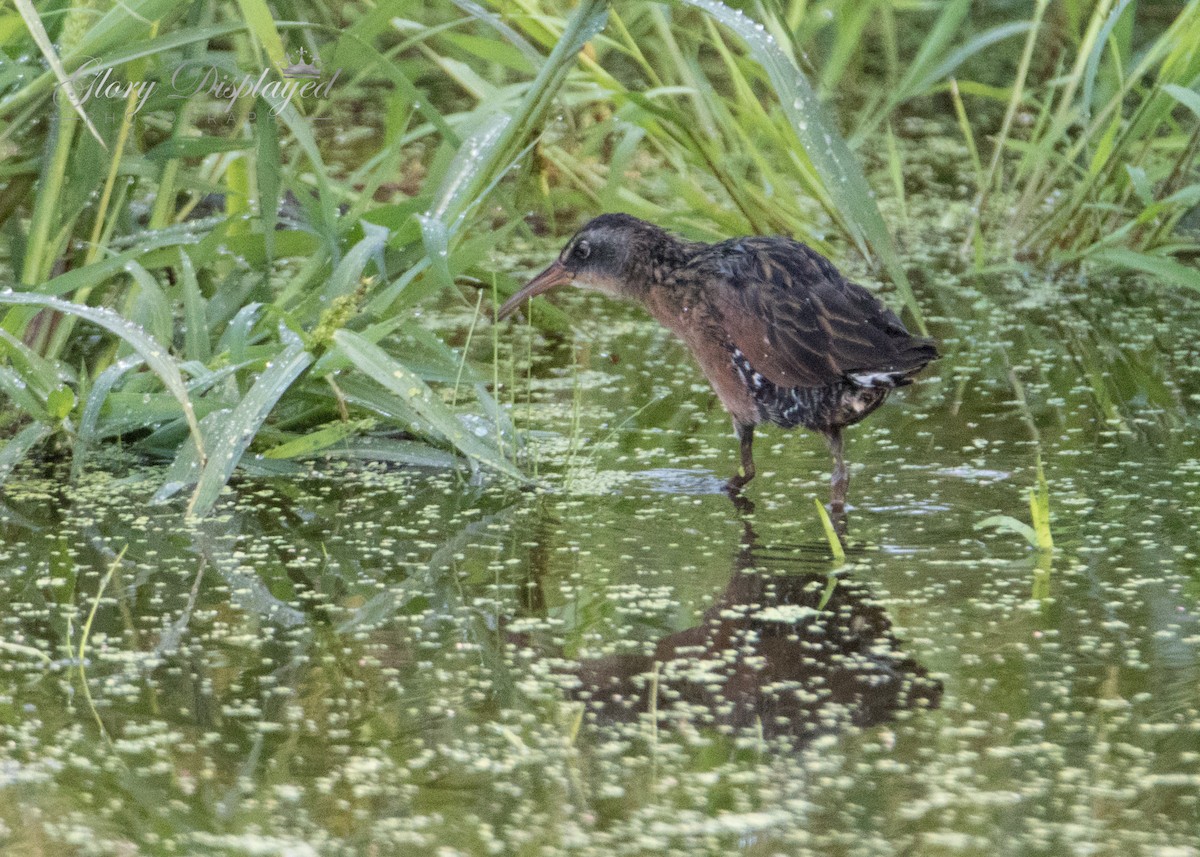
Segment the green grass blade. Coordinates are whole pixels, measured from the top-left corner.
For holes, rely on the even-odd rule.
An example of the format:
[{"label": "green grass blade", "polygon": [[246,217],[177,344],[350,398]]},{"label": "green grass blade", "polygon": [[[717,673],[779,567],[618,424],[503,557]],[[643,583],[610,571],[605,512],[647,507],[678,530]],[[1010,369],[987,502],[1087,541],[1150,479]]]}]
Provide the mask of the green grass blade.
[{"label": "green grass blade", "polygon": [[282,68],[287,62],[282,41],[276,28],[275,21],[269,8],[264,0],[236,0],[248,28],[265,50],[271,62],[278,68]]},{"label": "green grass blade", "polygon": [[1049,489],[1039,453],[1036,471],[1037,479],[1035,487],[1030,490],[1029,495],[1032,525],[1038,549],[1044,551],[1052,551],[1054,546],[1050,518]]},{"label": "green grass blade", "polygon": [[5,482],[13,469],[28,453],[35,446],[52,433],[52,427],[44,423],[36,422],[27,426],[19,432],[0,449],[0,485]]},{"label": "green grass blade", "polygon": [[5,330],[0,329],[0,354],[6,354],[14,367],[20,372],[22,380],[42,399],[62,383],[67,383],[73,379],[63,366],[42,356],[19,338],[14,336]]},{"label": "green grass blade", "polygon": [[[361,224],[365,236],[347,251],[333,272],[321,295],[323,306],[331,306],[336,299],[350,294],[358,288],[366,267],[372,259],[377,259],[385,246],[389,234],[387,229],[363,220]],[[384,270],[380,264],[380,274]]]},{"label": "green grass blade", "polygon": [[186,359],[206,364],[211,357],[210,335],[206,303],[200,288],[194,265],[189,254],[181,250],[179,267],[183,300],[184,344],[184,352]]},{"label": "green grass blade", "polygon": [[888,158],[889,175],[891,179],[903,222],[908,224],[908,208],[903,173],[903,166],[893,130],[890,123],[885,127]]},{"label": "green grass blade", "polygon": [[42,420],[49,420],[50,416],[43,402],[36,397],[31,390],[27,378],[7,366],[0,364],[0,393],[5,395],[21,410],[35,419]]},{"label": "green grass blade", "polygon": [[1200,94],[1193,90],[1174,84],[1167,84],[1162,88],[1180,103],[1186,107],[1200,119]]},{"label": "green grass blade", "polygon": [[846,559],[845,550],[840,537],[828,513],[820,499],[814,497],[814,502],[826,537],[835,561],[839,563],[844,563]]},{"label": "green grass blade", "polygon": [[165,17],[177,6],[184,5],[182,0],[124,0],[112,7],[95,24],[90,27],[72,51],[67,63],[70,67],[70,60],[78,61],[82,58],[99,55],[114,47],[140,41],[140,35],[151,28],[155,22]]},{"label": "green grass blade", "polygon": [[315,358],[298,339],[294,339],[287,347],[271,361],[236,407],[223,418],[215,428],[215,439],[188,506],[187,513],[188,518],[202,518],[212,509],[222,489],[227,483],[242,456],[280,398]]},{"label": "green grass blade", "polygon": [[[148,253],[159,248],[175,245],[196,243],[195,235],[176,232],[153,236],[136,247],[83,267],[62,274],[36,286],[38,293],[42,295],[63,295],[84,289],[92,289],[125,270],[126,265],[132,261],[140,261],[144,265],[150,264],[144,260]],[[11,331],[10,319],[5,318],[4,326]]]},{"label": "green grass blade", "polygon": [[1200,270],[1167,257],[1125,248],[1105,248],[1087,255],[1086,259],[1133,271],[1144,273],[1171,283],[1200,291]]},{"label": "green grass blade", "polygon": [[[182,4],[183,0],[124,0],[112,7],[94,24],[89,27],[71,51],[62,57],[62,66],[68,70],[75,70],[86,60],[100,56],[118,45],[139,42],[154,22],[168,14],[172,8]],[[54,71],[47,71],[26,86],[0,101],[0,115],[9,115],[50,93],[56,81]]]},{"label": "green grass blade", "polygon": [[1092,105],[1096,78],[1099,70],[1100,59],[1109,43],[1109,37],[1130,4],[1130,0],[1119,0],[1116,6],[1108,15],[1088,56],[1083,76],[1082,97],[1082,104],[1085,111],[1089,111]]},{"label": "green grass blade", "polygon": [[975,524],[975,529],[994,529],[998,531],[1006,531],[1018,534],[1026,540],[1031,547],[1038,547],[1038,537],[1033,527],[1011,516],[1003,515],[993,515]]},{"label": "green grass blade", "polygon": [[985,176],[977,193],[974,206],[976,212],[976,221],[972,225],[972,232],[988,201],[999,167],[1005,144],[1013,123],[1024,97],[1025,85],[1045,10],[1050,0],[1037,0],[1031,24],[1019,63],[1010,98],[999,132],[993,146],[992,156]]},{"label": "green grass blade", "polygon": [[[424,430],[424,425],[420,416],[401,398],[393,395],[360,373],[338,378],[338,386],[347,403],[374,413],[390,422]],[[348,360],[338,350],[331,350],[324,354],[321,362],[315,367],[314,372],[320,372],[325,360],[334,359],[343,364]]]},{"label": "green grass blade", "polygon": [[72,451],[72,480],[77,479],[81,475],[91,448],[98,438],[97,431],[103,406],[118,380],[127,372],[143,364],[143,358],[138,355],[131,355],[112,364],[102,371],[91,387],[86,399]]},{"label": "green grass blade", "polygon": [[326,457],[373,461],[386,461],[401,464],[442,469],[451,468],[461,464],[461,459],[444,450],[438,449],[421,442],[383,437],[355,437],[347,439],[335,447],[328,448],[323,452]]},{"label": "green grass blade", "polygon": [[263,452],[263,457],[269,459],[284,459],[302,457],[311,457],[335,445],[339,445],[365,427],[369,427],[373,421],[367,420],[364,425],[358,422],[336,422],[281,443]]},{"label": "green grass blade", "polygon": [[277,118],[283,122],[292,134],[293,141],[300,146],[312,165],[312,175],[317,189],[320,205],[318,211],[326,219],[318,224],[324,233],[334,233],[336,224],[331,221],[337,209],[337,201],[334,197],[328,179],[330,172],[321,155],[320,149],[312,132],[310,121],[301,115],[292,104],[285,104],[281,97],[273,93],[266,93],[263,97],[277,113]]},{"label": "green grass blade", "polygon": [[455,181],[449,195],[442,194],[445,204],[438,204],[430,214],[441,219],[451,227],[467,206],[476,205],[484,196],[483,190],[498,177],[517,155],[529,135],[541,125],[578,53],[591,38],[602,29],[607,18],[607,3],[602,0],[584,0],[573,13],[559,39],[518,106],[507,119],[495,138],[472,164],[470,172],[462,182]]},{"label": "green grass blade", "polygon": [[1028,21],[1016,21],[994,27],[975,36],[963,45],[953,51],[940,63],[911,86],[912,94],[920,94],[955,72],[966,60],[992,45],[1017,35],[1028,32],[1034,25]]},{"label": "green grass blade", "polygon": [[512,117],[505,113],[499,113],[488,118],[481,129],[465,139],[447,169],[446,176],[426,217],[444,222],[456,220],[478,196],[478,189],[496,166],[496,154],[504,138],[504,132],[512,124]]},{"label": "green grass blade", "polygon": [[0,292],[0,305],[24,305],[54,310],[78,317],[97,325],[116,335],[142,356],[148,366],[160,379],[168,390],[180,404],[198,448],[203,457],[204,448],[193,406],[177,366],[165,349],[140,327],[124,319],[116,313],[106,308],[79,305],[50,296],[24,292]]},{"label": "green grass blade", "polygon": [[265,104],[260,100],[255,123],[256,149],[255,173],[259,207],[259,218],[261,223],[268,266],[274,259],[275,236],[281,192],[281,157],[278,135],[278,125]]},{"label": "green grass blade", "polygon": [[950,0],[943,5],[941,13],[922,39],[917,54],[908,67],[904,75],[890,94],[882,109],[875,114],[876,119],[866,125],[861,134],[874,128],[878,120],[887,116],[900,103],[923,91],[932,83],[950,71],[939,74],[941,66],[937,61],[950,42],[957,34],[970,8],[970,0]]},{"label": "green grass blade", "polygon": [[[182,491],[195,486],[202,471],[203,465],[196,451],[194,439],[190,436],[177,447],[174,458],[164,474],[162,483],[150,500],[151,505],[163,504]],[[224,408],[205,415],[200,421],[200,427],[207,446],[211,447],[217,433],[214,427],[219,425],[221,420],[229,415],[230,409]]]},{"label": "green grass blade", "polygon": [[875,202],[863,171],[842,136],[835,121],[803,73],[765,30],[746,15],[716,0],[679,0],[685,4],[700,9],[737,34],[745,43],[754,59],[764,68],[774,87],[785,115],[838,210],[845,214],[851,226],[851,236],[868,257],[872,250],[884,265],[921,330],[925,330],[924,320],[889,232]]},{"label": "green grass blade", "polygon": [[433,392],[424,381],[373,343],[350,331],[344,329],[336,332],[333,338],[340,351],[361,371],[401,399],[459,450],[469,457],[512,478],[524,481],[525,477],[495,449],[468,432],[454,413]]},{"label": "green grass blade", "polygon": [[172,309],[159,283],[149,271],[136,262],[130,262],[126,267],[126,271],[138,286],[131,292],[132,309],[125,314],[130,316],[129,320],[139,325],[159,343],[171,343],[174,324]]},{"label": "green grass blade", "polygon": [[107,150],[106,144],[84,109],[72,81],[64,68],[35,8],[30,0],[14,0],[15,6],[22,17],[28,30],[50,67],[62,90],[66,93],[69,103],[85,124],[89,131],[101,146]]},{"label": "green grass blade", "polygon": [[450,234],[443,220],[425,215],[416,215],[420,227],[422,240],[433,278],[439,288],[449,288],[454,282],[449,266],[450,247],[449,249]]}]

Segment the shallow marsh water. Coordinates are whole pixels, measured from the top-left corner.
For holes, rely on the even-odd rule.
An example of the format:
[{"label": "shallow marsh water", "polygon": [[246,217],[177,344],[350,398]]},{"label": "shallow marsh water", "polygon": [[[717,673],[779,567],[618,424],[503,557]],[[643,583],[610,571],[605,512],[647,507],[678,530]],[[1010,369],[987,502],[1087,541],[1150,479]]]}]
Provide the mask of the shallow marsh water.
[{"label": "shallow marsh water", "polygon": [[[295,478],[241,478],[209,521],[184,528],[178,506],[148,506],[162,471],[115,464],[69,489],[62,471],[32,472],[4,492],[0,523],[0,847],[4,854],[809,854],[1200,855],[1200,497],[1198,301],[1129,284],[1072,296],[1010,274],[972,281],[942,273],[920,283],[946,357],[850,435],[851,501],[847,563],[833,561],[812,501],[827,496],[828,454],[817,436],[764,430],[748,510],[718,490],[736,460],[727,418],[680,346],[637,311],[578,294],[558,299],[580,321],[573,342],[554,342],[513,324],[499,330],[503,391],[546,490],[531,493],[449,472],[331,461]],[[1039,453],[1049,482],[1055,552],[1038,555],[1015,533],[978,525],[995,514],[1025,520]],[[481,327],[472,348],[488,360],[492,333]],[[461,337],[465,319],[446,316],[442,331]]]}]

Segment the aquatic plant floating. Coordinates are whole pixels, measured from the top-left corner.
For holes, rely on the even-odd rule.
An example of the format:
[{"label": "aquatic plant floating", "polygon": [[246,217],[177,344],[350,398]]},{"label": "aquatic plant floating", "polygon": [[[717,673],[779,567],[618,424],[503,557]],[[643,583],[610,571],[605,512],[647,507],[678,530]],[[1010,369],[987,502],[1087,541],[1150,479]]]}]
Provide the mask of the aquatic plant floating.
[{"label": "aquatic plant floating", "polygon": [[864,288],[847,280],[828,260],[804,244],[784,237],[743,237],[712,244],[681,240],[655,225],[624,214],[604,214],[590,221],[571,238],[555,261],[509,299],[498,311],[497,320],[505,318],[525,301],[563,284],[595,289],[614,297],[636,300],[688,346],[731,418],[740,444],[741,468],[726,484],[731,493],[739,493],[755,476],[752,446],[755,426],[766,421],[787,428],[802,426],[825,435],[835,462],[831,482],[831,509],[843,513],[850,479],[843,454],[842,429],[862,420],[884,402],[894,388],[907,385],[938,353],[933,340],[911,335],[897,316]]}]

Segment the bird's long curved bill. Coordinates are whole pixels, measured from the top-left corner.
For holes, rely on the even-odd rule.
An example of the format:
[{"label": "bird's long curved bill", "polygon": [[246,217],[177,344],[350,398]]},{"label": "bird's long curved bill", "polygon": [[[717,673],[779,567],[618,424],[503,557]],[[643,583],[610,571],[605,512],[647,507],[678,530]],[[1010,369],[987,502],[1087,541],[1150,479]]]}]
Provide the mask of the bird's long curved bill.
[{"label": "bird's long curved bill", "polygon": [[571,282],[573,276],[566,267],[557,260],[548,267],[507,300],[500,308],[496,317],[497,321],[504,319],[513,312],[516,308],[529,299],[546,292],[558,286]]}]

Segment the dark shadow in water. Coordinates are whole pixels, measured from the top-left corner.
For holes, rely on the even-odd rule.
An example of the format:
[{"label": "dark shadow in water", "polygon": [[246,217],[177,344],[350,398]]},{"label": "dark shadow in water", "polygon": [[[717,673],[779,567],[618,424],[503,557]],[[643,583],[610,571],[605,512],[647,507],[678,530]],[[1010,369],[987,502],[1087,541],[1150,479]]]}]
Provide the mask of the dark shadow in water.
[{"label": "dark shadow in water", "polygon": [[654,709],[662,720],[686,719],[696,726],[738,731],[750,729],[767,737],[788,736],[801,743],[850,725],[867,726],[886,722],[905,709],[937,707],[944,688],[912,657],[903,652],[884,607],[874,601],[871,586],[853,579],[812,572],[814,559],[804,557],[805,547],[760,545],[750,522],[744,519],[743,545],[735,556],[730,582],[697,625],[659,639],[653,655],[623,654],[585,660],[573,671],[580,682],[572,694],[586,703],[589,719],[598,722],[629,722]]}]

